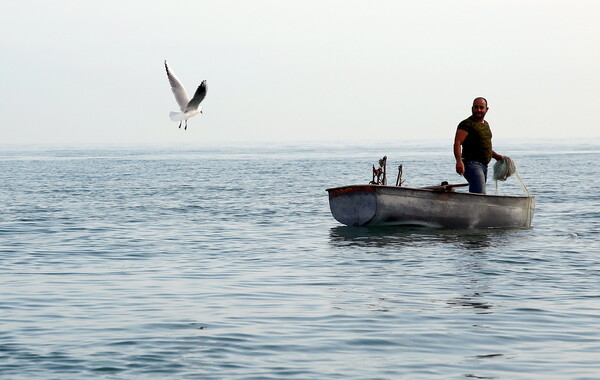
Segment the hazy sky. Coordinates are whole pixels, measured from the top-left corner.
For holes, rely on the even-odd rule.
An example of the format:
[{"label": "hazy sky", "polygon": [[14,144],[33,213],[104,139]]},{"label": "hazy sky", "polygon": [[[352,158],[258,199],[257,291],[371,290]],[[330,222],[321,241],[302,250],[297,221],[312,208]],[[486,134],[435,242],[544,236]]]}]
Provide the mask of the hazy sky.
[{"label": "hazy sky", "polygon": [[[1,143],[52,143],[193,142],[248,141],[452,139],[458,122],[470,115],[471,100],[478,95],[488,97],[490,110],[487,116],[496,138],[537,138],[600,137],[597,109],[600,98],[600,1],[500,0],[329,1],[325,0],[112,1],[42,1],[3,1],[0,17]],[[168,118],[169,111],[178,110],[162,65],[165,58],[191,94],[202,80],[207,79],[208,94],[203,104],[204,114],[191,118],[186,132]]]}]

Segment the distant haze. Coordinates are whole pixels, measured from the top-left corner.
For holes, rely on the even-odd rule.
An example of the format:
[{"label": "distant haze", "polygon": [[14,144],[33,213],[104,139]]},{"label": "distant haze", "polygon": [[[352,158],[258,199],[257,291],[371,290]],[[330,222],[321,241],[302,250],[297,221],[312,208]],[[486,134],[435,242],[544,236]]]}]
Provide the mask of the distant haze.
[{"label": "distant haze", "polygon": [[[469,0],[391,1],[175,1],[22,1],[4,2],[0,16],[1,66],[0,143],[114,143],[298,141],[452,139],[457,124],[469,115],[472,98],[486,96],[490,107],[487,117],[496,138],[600,138],[596,103],[600,100],[600,2],[591,0],[567,1],[473,1]],[[163,62],[166,58],[191,95],[206,78],[209,92],[203,103],[204,113],[191,119],[185,132],[167,116],[178,108],[166,78]]]}]

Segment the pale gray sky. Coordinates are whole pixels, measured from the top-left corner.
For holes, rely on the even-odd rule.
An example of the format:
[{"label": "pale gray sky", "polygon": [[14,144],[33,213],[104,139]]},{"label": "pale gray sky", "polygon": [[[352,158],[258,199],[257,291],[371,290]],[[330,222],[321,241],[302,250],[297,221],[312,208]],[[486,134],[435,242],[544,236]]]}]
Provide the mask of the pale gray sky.
[{"label": "pale gray sky", "polygon": [[[496,138],[535,138],[600,137],[596,111],[600,95],[600,1],[468,0],[341,1],[315,0],[115,1],[45,1],[3,1],[0,17],[0,81],[2,89],[0,143],[122,143],[252,141],[452,139],[458,122],[469,115],[472,98],[486,96],[491,106],[487,117]],[[178,110],[162,65],[165,58],[191,94],[204,78],[208,82],[208,94],[203,104],[205,113],[192,118],[185,132],[167,117],[170,111]]]}]

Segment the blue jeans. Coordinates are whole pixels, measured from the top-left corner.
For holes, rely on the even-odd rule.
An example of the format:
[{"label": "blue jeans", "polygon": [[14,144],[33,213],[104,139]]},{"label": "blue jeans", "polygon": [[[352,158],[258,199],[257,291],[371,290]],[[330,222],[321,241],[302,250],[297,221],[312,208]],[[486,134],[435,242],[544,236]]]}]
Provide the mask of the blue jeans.
[{"label": "blue jeans", "polygon": [[476,161],[464,161],[465,168],[464,177],[468,181],[469,185],[469,192],[474,193],[480,193],[485,194],[486,192],[487,172],[488,166],[480,162]]}]

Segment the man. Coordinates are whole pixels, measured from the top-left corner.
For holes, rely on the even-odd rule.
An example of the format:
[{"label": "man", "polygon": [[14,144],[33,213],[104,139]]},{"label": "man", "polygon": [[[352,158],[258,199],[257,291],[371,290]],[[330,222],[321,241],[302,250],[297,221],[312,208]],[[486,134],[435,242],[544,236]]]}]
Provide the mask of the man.
[{"label": "man", "polygon": [[454,142],[454,155],[456,159],[456,172],[465,177],[469,184],[469,192],[486,194],[487,173],[488,165],[491,159],[502,160],[502,156],[493,151],[491,142],[492,134],[489,125],[484,118],[489,108],[485,98],[479,97],[473,100],[472,114],[469,118],[463,121],[458,125]]}]

